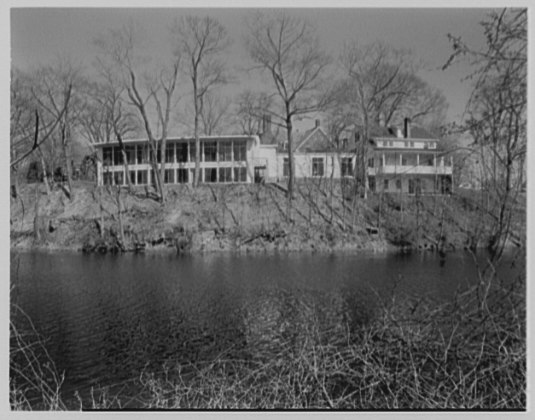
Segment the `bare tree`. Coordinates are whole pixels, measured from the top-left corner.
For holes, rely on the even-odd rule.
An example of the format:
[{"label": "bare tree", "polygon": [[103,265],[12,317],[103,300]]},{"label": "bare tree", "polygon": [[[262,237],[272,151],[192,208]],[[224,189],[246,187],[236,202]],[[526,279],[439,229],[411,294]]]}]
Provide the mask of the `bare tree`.
[{"label": "bare tree", "polygon": [[486,187],[495,203],[491,211],[495,221],[489,245],[492,257],[496,260],[501,256],[504,246],[510,235],[518,196],[524,182],[525,160],[527,141],[527,9],[504,9],[499,12],[492,12],[482,24],[487,44],[485,49],[475,50],[463,42],[461,38],[449,35],[453,48],[453,52],[444,68],[451,66],[456,60],[466,58],[474,66],[474,70],[468,77],[474,80],[474,88],[466,110],[468,117],[463,127],[471,133],[477,145],[485,151],[480,157],[486,157],[487,178]]},{"label": "bare tree", "polygon": [[93,144],[110,142],[114,136],[118,141],[125,170],[127,185],[131,191],[132,186],[129,174],[129,161],[123,139],[130,134],[136,133],[139,129],[139,120],[134,114],[133,110],[129,109],[124,100],[124,89],[120,84],[116,82],[113,74],[105,72],[101,73],[104,77],[104,81],[100,83],[89,83],[86,87],[87,91],[84,109],[81,120],[81,133]]},{"label": "bare tree", "polygon": [[212,135],[216,133],[220,133],[225,126],[230,107],[230,99],[224,99],[209,92],[203,99],[201,108],[202,110],[201,116],[202,130],[205,135]]},{"label": "bare tree", "polygon": [[254,92],[250,90],[246,90],[239,94],[236,100],[236,107],[234,113],[235,124],[239,127],[241,133],[249,135],[255,135],[262,131],[261,121],[265,114],[273,116],[273,97],[264,92]]},{"label": "bare tree", "polygon": [[339,142],[341,134],[354,125],[357,120],[358,122],[358,113],[353,103],[354,99],[352,93],[352,81],[348,79],[338,80],[333,88],[334,101],[326,111],[327,129],[329,136],[335,144],[336,146],[340,146]]},{"label": "bare tree", "polygon": [[363,127],[363,134],[357,151],[358,157],[355,178],[362,194],[366,197],[368,188],[367,169],[366,169],[368,158],[367,144],[370,134],[370,128],[374,125],[386,126],[393,123],[400,123],[405,116],[417,121],[433,115],[443,114],[446,106],[444,95],[439,91],[432,88],[416,74],[420,66],[408,50],[396,49],[381,43],[374,43],[362,46],[354,42],[345,45],[340,60],[350,82],[346,90],[350,101],[358,111],[357,115],[358,121]]},{"label": "bare tree", "polygon": [[[202,100],[201,112],[199,118],[199,132],[203,135],[209,135],[220,134],[232,123],[231,104],[231,99],[223,97],[212,92],[208,92]],[[180,118],[180,122],[190,132],[194,132],[194,108],[190,105],[186,105]]]},{"label": "bare tree", "polygon": [[34,150],[38,149],[39,145],[35,144],[38,139],[36,129],[36,123],[38,129],[38,117],[36,113],[36,107],[32,100],[29,79],[26,75],[18,70],[14,69],[11,72],[10,95],[10,151],[11,163],[10,167],[12,182],[11,188],[13,197],[16,197],[18,189],[19,166]]},{"label": "bare tree", "polygon": [[194,114],[195,159],[194,186],[199,185],[200,173],[200,142],[199,137],[200,121],[203,114],[205,101],[208,93],[216,87],[227,82],[228,78],[223,62],[219,58],[221,54],[229,44],[229,40],[226,29],[216,20],[210,17],[187,16],[175,21],[171,32],[176,36],[177,48],[177,53],[184,56],[184,67],[192,82]]},{"label": "bare tree", "polygon": [[81,67],[73,64],[69,59],[60,57],[56,60],[54,65],[45,66],[38,69],[34,76],[31,89],[34,101],[39,110],[40,119],[47,124],[53,124],[57,122],[52,136],[51,153],[53,161],[61,154],[62,165],[58,167],[63,169],[57,174],[63,176],[67,179],[68,190],[64,190],[71,200],[73,199],[72,174],[70,155],[70,150],[73,138],[73,134],[76,130],[81,110],[81,97],[79,88],[82,83]]},{"label": "bare tree", "polygon": [[306,20],[289,16],[280,12],[272,15],[259,13],[248,20],[248,35],[246,39],[246,46],[252,60],[257,64],[257,68],[270,75],[278,98],[280,102],[280,111],[275,115],[286,128],[289,164],[288,197],[293,199],[293,191],[295,167],[293,159],[293,117],[324,109],[328,96],[321,93],[325,85],[323,75],[330,62],[329,57],[320,47],[318,38],[314,27]]},{"label": "bare tree", "polygon": [[164,158],[172,109],[174,105],[173,99],[179,74],[180,55],[172,55],[171,61],[168,66],[163,65],[156,70],[152,72],[152,76],[145,76],[145,83],[140,83],[140,59],[136,51],[136,29],[134,25],[130,24],[118,30],[112,30],[95,41],[106,59],[99,59],[100,66],[116,72],[118,79],[125,90],[128,99],[138,112],[148,138],[150,161],[159,198],[162,204],[165,200],[165,191],[163,183],[165,171]]}]

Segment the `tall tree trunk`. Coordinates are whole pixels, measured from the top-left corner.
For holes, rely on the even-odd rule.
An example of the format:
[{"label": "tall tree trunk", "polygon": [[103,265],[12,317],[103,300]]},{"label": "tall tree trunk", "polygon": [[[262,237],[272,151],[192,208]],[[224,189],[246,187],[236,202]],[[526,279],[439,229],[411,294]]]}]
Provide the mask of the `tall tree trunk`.
[{"label": "tall tree trunk", "polygon": [[153,180],[151,179],[152,182],[156,181],[155,186],[158,193],[160,202],[163,203],[165,202],[165,192],[163,188],[163,183],[160,174],[160,168],[157,161],[158,146],[157,142],[153,139],[150,143],[150,158],[152,170],[152,173],[155,179]]},{"label": "tall tree trunk", "polygon": [[367,144],[369,137],[369,123],[367,115],[365,118],[365,130],[364,137],[361,142],[362,152],[361,154],[362,158],[362,175],[363,191],[363,195],[364,199],[367,199],[368,192],[369,186],[368,178],[367,161]]},{"label": "tall tree trunk", "polygon": [[128,163],[128,159],[124,144],[121,135],[115,127],[114,126],[115,133],[120,147],[121,153],[123,157],[123,164],[125,169],[125,173],[126,181],[128,188],[129,192],[133,191],[132,185],[130,177],[130,172]]},{"label": "tall tree trunk", "polygon": [[292,117],[289,111],[289,103],[286,106],[287,111],[286,124],[287,131],[288,151],[288,155],[289,163],[288,167],[289,171],[288,186],[288,199],[292,200],[294,196],[293,192],[294,188],[294,172],[295,168],[293,156],[293,143],[292,132],[293,128],[292,121]]},{"label": "tall tree trunk", "polygon": [[68,143],[70,135],[70,131],[67,124],[63,123],[61,129],[61,137],[63,153],[63,157],[65,169],[65,175],[67,179],[68,190],[69,196],[70,201],[73,201],[74,192],[73,192],[71,176],[71,167],[67,151],[68,147]]},{"label": "tall tree trunk", "polygon": [[125,244],[126,244],[125,240],[124,229],[122,214],[122,208],[121,189],[117,187],[116,192],[116,199],[118,211],[119,232],[120,238],[121,243],[119,244],[122,251],[124,252],[126,248]]},{"label": "tall tree trunk", "polygon": [[40,206],[39,205],[40,200],[39,193],[39,184],[36,184],[35,191],[34,189],[35,195],[35,199],[34,197],[35,204],[34,213],[34,240],[38,242],[41,240],[41,217],[39,213]]},{"label": "tall tree trunk", "polygon": [[[166,136],[163,136],[160,142],[161,155],[160,172],[160,179],[161,183],[162,193],[165,188],[165,177],[166,155],[166,140],[167,142]],[[164,199],[162,199],[162,204],[164,201]]]},{"label": "tall tree trunk", "polygon": [[47,195],[50,195],[50,187],[48,179],[48,172],[46,166],[46,165],[43,154],[39,146],[38,148],[38,152],[40,159],[41,164],[43,173],[43,179],[46,189]]},{"label": "tall tree trunk", "polygon": [[200,156],[201,158],[200,149],[199,126],[199,99],[197,95],[197,82],[195,77],[193,82],[194,98],[194,126],[195,148],[195,160],[194,183],[194,187],[198,187],[200,180]]}]

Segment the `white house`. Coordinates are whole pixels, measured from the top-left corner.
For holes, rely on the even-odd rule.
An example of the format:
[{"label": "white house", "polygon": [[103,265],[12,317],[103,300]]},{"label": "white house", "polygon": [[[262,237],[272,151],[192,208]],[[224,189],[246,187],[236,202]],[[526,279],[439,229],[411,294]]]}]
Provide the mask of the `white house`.
[{"label": "white house", "polygon": [[419,194],[441,194],[451,192],[452,184],[452,172],[453,161],[452,156],[438,150],[438,139],[420,127],[411,127],[410,119],[405,119],[403,129],[394,127],[390,128],[378,127],[372,130],[369,141],[371,148],[368,163],[368,177],[371,190],[379,192]]},{"label": "white house", "polygon": [[[259,143],[259,136],[235,135],[225,135],[223,136],[201,136],[200,141],[201,150],[200,173],[200,181],[207,183],[239,183],[254,182],[254,169],[253,165],[254,151],[258,149]],[[123,162],[123,156],[118,141],[95,145],[100,157],[97,164],[98,185],[126,185],[126,175],[133,185],[151,185],[155,180],[149,160],[149,146],[146,139],[124,139],[124,144],[128,166],[129,174],[125,174],[125,166]],[[172,137],[167,139],[166,148],[164,155],[165,171],[164,183],[172,184],[179,183],[192,183],[195,165],[195,140],[191,138],[176,138]],[[162,158],[161,153],[157,153],[157,162],[161,164]]]},{"label": "white house", "polygon": [[[367,172],[370,188],[377,192],[422,193],[446,193],[452,190],[452,157],[443,155],[437,148],[438,140],[419,127],[411,127],[410,121],[406,118],[404,129],[378,127],[371,130],[368,145],[370,149]],[[289,167],[288,146],[284,136],[278,137],[272,133],[270,117],[264,117],[263,132],[258,135],[225,135],[201,137],[200,183],[213,183],[283,182],[287,179]],[[356,158],[357,143],[364,138],[359,127],[355,128],[336,141],[332,141],[316,119],[315,126],[303,133],[296,133],[293,147],[296,179],[347,178],[353,177]],[[133,185],[150,185],[155,181],[149,161],[149,149],[146,139],[123,139],[129,174],[126,173],[122,152],[118,142],[110,142],[96,145],[99,155],[97,172],[99,185],[126,185],[127,175]],[[167,140],[164,156],[165,171],[164,184],[192,183],[195,165],[195,142],[193,138],[172,137]],[[162,157],[158,152],[157,161],[162,163]]]},{"label": "white house", "polygon": [[[311,178],[320,178],[331,177],[336,178],[353,176],[353,169],[355,162],[355,152],[346,144],[334,144],[320,125],[320,121],[316,119],[314,127],[302,133],[295,132],[293,140],[293,153],[296,179]],[[281,182],[286,180],[289,175],[288,143],[285,137],[276,138],[271,132],[270,119],[265,117],[264,122],[264,132],[260,134],[261,144],[260,149],[269,149],[273,153],[271,157],[276,159],[275,163],[270,168],[271,170],[266,178],[269,181]]]}]

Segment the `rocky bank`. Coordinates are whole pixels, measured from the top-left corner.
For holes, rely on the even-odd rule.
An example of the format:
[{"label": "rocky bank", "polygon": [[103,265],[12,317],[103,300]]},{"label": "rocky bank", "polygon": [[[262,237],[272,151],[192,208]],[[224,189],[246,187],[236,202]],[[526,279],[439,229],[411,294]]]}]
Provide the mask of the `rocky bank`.
[{"label": "rocky bank", "polygon": [[[130,191],[124,188],[95,186],[89,183],[76,185],[71,198],[58,186],[48,194],[42,184],[30,184],[19,187],[17,197],[11,197],[10,227],[12,248],[68,250],[91,252],[134,252],[155,250],[182,253],[217,252],[226,251],[238,252],[343,251],[405,249],[418,249],[444,252],[455,249],[484,247],[487,243],[492,220],[471,200],[460,195],[450,196],[416,197],[372,196],[366,200],[345,198],[341,186],[322,180],[301,183],[296,186],[296,195],[290,206],[283,187],[275,185],[203,185],[195,189],[188,185],[168,186],[165,204],[158,203],[149,189],[140,187]],[[518,218],[521,224],[525,217],[525,210],[520,209]],[[517,234],[513,238],[518,244],[526,240]]]}]

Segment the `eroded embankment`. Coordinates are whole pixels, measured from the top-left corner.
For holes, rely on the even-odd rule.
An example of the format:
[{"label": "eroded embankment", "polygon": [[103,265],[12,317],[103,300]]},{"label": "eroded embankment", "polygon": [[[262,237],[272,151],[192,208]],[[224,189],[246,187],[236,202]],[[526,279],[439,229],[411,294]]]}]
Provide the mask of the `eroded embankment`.
[{"label": "eroded embankment", "polygon": [[[131,192],[114,187],[99,187],[89,184],[76,186],[71,200],[59,187],[47,195],[43,185],[33,184],[23,186],[17,198],[11,198],[11,247],[21,249],[46,249],[83,250],[89,252],[114,252],[148,250],[166,250],[182,253],[225,251],[245,252],[266,251],[328,251],[385,250],[390,248],[436,250],[443,252],[454,249],[486,247],[494,222],[490,213],[479,207],[478,201],[461,195],[420,197],[373,195],[366,200],[344,198],[341,186],[329,180],[310,180],[296,185],[296,195],[289,206],[284,189],[276,185],[204,185],[195,189],[188,185],[168,186],[165,204],[158,203],[146,188],[138,188]],[[517,225],[516,234],[510,235],[514,243],[524,244],[526,240],[517,233],[525,231]],[[525,224],[525,210],[520,209],[518,219]]]},{"label": "eroded embankment", "polygon": [[72,201],[59,189],[46,194],[42,185],[32,184],[22,188],[19,197],[11,201],[11,247],[25,249],[34,248],[106,251],[153,249],[183,252],[240,251],[356,250],[361,249],[384,250],[388,246],[382,235],[368,232],[366,221],[338,197],[329,197],[319,188],[308,188],[299,192],[290,209],[283,191],[268,185],[254,185],[204,186],[194,189],[186,185],[169,187],[165,204],[157,203],[143,188],[131,193],[124,189],[102,188],[88,185],[76,187]]}]

